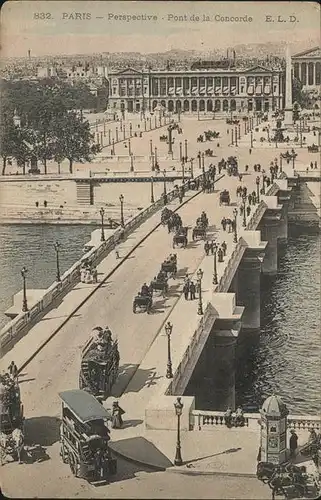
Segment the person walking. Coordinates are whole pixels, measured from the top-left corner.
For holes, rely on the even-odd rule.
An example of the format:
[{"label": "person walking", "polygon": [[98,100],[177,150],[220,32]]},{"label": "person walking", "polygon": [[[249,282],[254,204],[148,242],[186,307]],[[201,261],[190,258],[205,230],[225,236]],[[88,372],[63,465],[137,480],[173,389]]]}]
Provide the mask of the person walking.
[{"label": "person walking", "polygon": [[189,291],[190,287],[189,282],[185,282],[184,286],[183,287],[183,291],[185,299],[186,300],[188,300],[189,296]]},{"label": "person walking", "polygon": [[251,207],[249,206],[247,206],[246,213],[247,211],[247,216],[249,216],[251,212]]},{"label": "person walking", "polygon": [[192,282],[191,281],[189,288],[190,296],[190,300],[194,300],[195,298],[196,288],[194,283]]},{"label": "person walking", "polygon": [[314,166],[315,169],[317,169],[317,161],[315,161]]},{"label": "person walking", "polygon": [[226,230],[226,226],[227,222],[224,216],[221,221],[221,224],[224,232]]},{"label": "person walking", "polygon": [[206,241],[204,246],[204,250],[207,257],[209,255],[210,247],[209,243],[210,242]]},{"label": "person walking", "polygon": [[290,432],[291,433],[290,440],[289,439],[290,452],[290,456],[291,458],[295,458],[297,449],[298,447],[298,437],[294,430],[292,428]]},{"label": "person walking", "polygon": [[8,369],[9,374],[11,378],[15,380],[18,376],[18,369],[14,361],[12,361],[9,366]]},{"label": "person walking", "polygon": [[92,274],[92,280],[94,284],[97,284],[98,282],[98,272],[96,266],[94,269],[93,267]]},{"label": "person walking", "polygon": [[226,256],[227,245],[225,241],[223,241],[223,243],[221,245],[223,251],[223,255]]}]

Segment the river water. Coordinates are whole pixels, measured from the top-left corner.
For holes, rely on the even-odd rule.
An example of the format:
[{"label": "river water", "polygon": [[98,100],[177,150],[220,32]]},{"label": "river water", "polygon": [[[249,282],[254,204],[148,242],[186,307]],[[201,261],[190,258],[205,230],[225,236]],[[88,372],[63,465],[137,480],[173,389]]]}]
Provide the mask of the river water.
[{"label": "river water", "polygon": [[[321,393],[320,388],[321,368],[320,273],[320,256],[321,238],[318,232],[304,229],[300,226],[290,226],[288,244],[279,251],[279,274],[274,278],[262,279],[261,332],[249,336],[245,331],[240,335],[238,350],[236,397],[238,403],[250,411],[257,411],[265,398],[273,392],[281,396],[292,413],[301,414],[319,414],[321,407]],[[20,225],[22,226],[0,226],[0,283],[0,327],[8,321],[3,312],[11,306],[11,297],[22,288],[21,269],[25,265],[29,270],[27,284],[29,288],[46,288],[55,280],[56,264],[53,243],[57,240],[61,243],[60,266],[62,272],[72,265],[82,254],[83,245],[89,240],[94,227],[88,226]],[[199,382],[195,385],[192,378],[189,385],[196,397],[196,406],[201,409],[215,409],[215,402],[208,397],[208,393]],[[205,371],[210,375],[210,367]]]},{"label": "river water", "polygon": [[[241,405],[245,411],[258,411],[266,397],[274,393],[281,396],[292,414],[310,415],[321,414],[321,393],[320,389],[321,373],[320,271],[320,258],[321,238],[318,231],[293,225],[289,227],[289,236],[287,244],[278,249],[279,271],[277,277],[261,277],[261,326],[260,331],[253,333],[242,331],[238,339],[236,371],[236,404]],[[196,408],[206,410],[218,409],[211,387],[215,386],[214,371],[211,365],[211,355],[207,356],[203,352],[186,389],[185,395],[196,395]]]},{"label": "river water", "polygon": [[92,226],[34,225],[0,225],[0,312],[0,329],[10,320],[3,313],[13,304],[12,296],[22,289],[21,269],[24,265],[28,269],[27,280],[27,288],[47,288],[55,281],[56,271],[56,255],[53,245],[56,240],[61,244],[60,255],[60,266],[61,274],[74,264],[83,253],[82,251],[84,244],[90,240],[91,232],[96,228]]}]

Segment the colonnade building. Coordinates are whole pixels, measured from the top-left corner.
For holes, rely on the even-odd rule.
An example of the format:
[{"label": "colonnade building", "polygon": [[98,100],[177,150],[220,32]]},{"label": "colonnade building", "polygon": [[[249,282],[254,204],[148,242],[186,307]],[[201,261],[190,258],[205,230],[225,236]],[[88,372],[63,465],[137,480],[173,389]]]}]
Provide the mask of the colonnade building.
[{"label": "colonnade building", "polygon": [[130,68],[109,74],[109,105],[110,109],[132,112],[151,111],[161,104],[168,112],[190,112],[269,111],[277,109],[283,109],[283,81],[284,77],[282,69],[273,69],[259,66],[248,68],[220,68],[181,70],[149,70],[141,71]]},{"label": "colonnade building", "polygon": [[321,49],[317,47],[296,54],[292,56],[292,60],[294,75],[297,79],[301,81],[304,90],[315,90],[319,91],[321,83],[321,64],[320,60],[321,56]]}]

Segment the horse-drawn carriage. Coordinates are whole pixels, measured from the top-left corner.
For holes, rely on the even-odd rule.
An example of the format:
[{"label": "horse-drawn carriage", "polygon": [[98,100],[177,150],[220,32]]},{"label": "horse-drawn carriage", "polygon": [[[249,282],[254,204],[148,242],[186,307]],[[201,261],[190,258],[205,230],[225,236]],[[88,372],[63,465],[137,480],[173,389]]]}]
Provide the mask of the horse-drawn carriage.
[{"label": "horse-drawn carriage", "polygon": [[82,390],[70,390],[59,393],[62,403],[62,421],[60,429],[60,454],[64,463],[69,464],[71,470],[74,476],[79,478],[83,478],[96,485],[105,484],[110,476],[116,474],[117,470],[117,463],[116,459],[112,457],[108,443],[110,439],[109,434],[109,430],[106,424],[112,418],[111,413],[104,408],[96,398],[87,392]]},{"label": "horse-drawn carriage", "polygon": [[154,291],[161,292],[161,294],[164,298],[168,291],[168,286],[167,277],[162,277],[162,278],[159,276],[155,278],[157,279],[152,280],[150,284],[150,291],[152,295]]},{"label": "horse-drawn carriage", "polygon": [[168,136],[166,135],[161,135],[160,138],[161,143],[162,142],[166,142],[168,140]]},{"label": "horse-drawn carriage", "polygon": [[9,374],[0,375],[0,443],[1,465],[3,464],[3,459],[10,455],[14,460],[22,461],[20,455],[22,451],[24,443],[24,425],[23,406],[21,403],[19,384],[11,378]]},{"label": "horse-drawn carriage", "polygon": [[200,238],[205,240],[206,236],[206,224],[199,218],[197,221],[196,225],[193,229],[192,233],[192,237],[193,241]]},{"label": "horse-drawn carriage", "polygon": [[166,207],[165,207],[161,215],[161,223],[165,226],[166,224],[168,228],[168,232],[170,232],[173,230],[178,230],[182,225],[182,220],[179,214],[176,213],[170,210]]},{"label": "horse-drawn carriage", "polygon": [[227,160],[227,172],[229,176],[238,176],[238,162],[236,157],[234,156],[229,156]]},{"label": "horse-drawn carriage", "polygon": [[213,131],[211,130],[207,130],[209,131],[204,131],[204,135],[205,141],[211,141],[213,137],[213,139],[219,138],[220,134],[219,132]]},{"label": "horse-drawn carriage", "polygon": [[315,153],[317,153],[319,150],[318,146],[314,144],[310,145],[312,146],[308,146],[308,152]]},{"label": "horse-drawn carriage", "polygon": [[176,254],[174,254],[164,261],[161,266],[161,270],[166,273],[168,279],[169,278],[175,278],[175,276],[177,272],[177,258]]},{"label": "horse-drawn carriage", "polygon": [[209,149],[206,149],[204,153],[206,157],[213,157],[213,150]]},{"label": "horse-drawn carriage", "polygon": [[180,245],[184,248],[186,248],[188,241],[188,236],[187,238],[188,231],[188,227],[181,227],[181,228],[177,230],[173,237],[173,248],[176,248],[176,246]]},{"label": "horse-drawn carriage", "polygon": [[223,190],[220,194],[219,204],[222,205],[222,204],[227,205],[231,204],[230,203],[230,195],[228,190]]},{"label": "horse-drawn carriage", "polygon": [[148,294],[146,294],[138,293],[134,299],[133,304],[133,313],[136,313],[138,308],[140,311],[147,312],[148,315],[149,314],[151,310],[153,302],[152,297],[152,292],[150,289]]},{"label": "horse-drawn carriage", "polygon": [[113,340],[111,330],[107,327],[104,329],[100,327],[95,327],[91,336],[82,350],[81,368],[79,378],[79,388],[84,390],[97,397],[104,399],[110,396],[112,387],[118,377],[119,363],[120,359],[117,340]]},{"label": "horse-drawn carriage", "polygon": [[282,494],[286,498],[295,495],[302,496],[309,495],[309,488],[318,489],[315,479],[314,474],[307,474],[305,466],[297,466],[291,463],[289,463],[278,465],[268,462],[259,462],[257,466],[257,478],[268,485],[272,490],[272,498],[274,499],[276,495]]}]

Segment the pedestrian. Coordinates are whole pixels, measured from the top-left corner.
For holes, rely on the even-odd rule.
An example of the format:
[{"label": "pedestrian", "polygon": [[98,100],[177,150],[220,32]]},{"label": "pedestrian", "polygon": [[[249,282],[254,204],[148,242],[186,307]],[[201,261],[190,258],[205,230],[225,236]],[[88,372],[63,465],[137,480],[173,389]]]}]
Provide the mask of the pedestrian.
[{"label": "pedestrian", "polygon": [[210,242],[206,241],[204,246],[204,250],[207,257],[209,255],[210,247],[209,243]]},{"label": "pedestrian", "polygon": [[254,164],[254,172],[257,172],[257,166],[258,165]]},{"label": "pedestrian", "polygon": [[259,163],[257,166],[257,171],[260,172],[261,170],[261,166]]},{"label": "pedestrian", "polygon": [[37,201],[36,200],[35,204],[38,209],[39,206],[39,202]]},{"label": "pedestrian", "polygon": [[189,291],[190,285],[189,287],[189,282],[185,282],[184,286],[183,287],[183,291],[185,299],[186,300],[188,300],[189,295]]},{"label": "pedestrian", "polygon": [[115,252],[116,259],[119,259],[120,258],[119,253],[118,249],[117,251],[116,249]]},{"label": "pedestrian", "polygon": [[317,169],[317,161],[315,161],[314,166],[315,169]]},{"label": "pedestrian", "polygon": [[290,456],[291,458],[295,458],[296,454],[296,451],[298,447],[298,437],[294,430],[292,429],[290,432],[291,434],[289,442],[290,450]]},{"label": "pedestrian", "polygon": [[181,204],[183,200],[182,192],[180,191],[178,196],[179,198],[179,203]]},{"label": "pedestrian", "polygon": [[16,379],[18,375],[18,369],[14,361],[12,361],[9,366],[8,369],[8,371],[12,379]]},{"label": "pedestrian", "polygon": [[249,153],[251,156],[252,151],[251,147],[250,149],[249,147]]},{"label": "pedestrian", "polygon": [[122,415],[126,412],[121,408],[120,408],[117,401],[115,401],[113,402],[112,413],[112,428],[117,429],[121,428],[123,424],[123,422]]},{"label": "pedestrian", "polygon": [[45,199],[44,204],[45,209],[47,206],[47,201]]},{"label": "pedestrian", "polygon": [[245,172],[247,172],[249,168],[249,166],[247,165],[245,165]]},{"label": "pedestrian", "polygon": [[98,282],[98,274],[96,266],[92,271],[92,277],[93,283],[97,284]]},{"label": "pedestrian", "polygon": [[223,251],[223,255],[226,256],[227,245],[225,241],[223,241],[223,243],[221,245]]},{"label": "pedestrian", "polygon": [[248,200],[250,206],[252,203],[252,195],[250,194],[248,196]]},{"label": "pedestrian", "polygon": [[310,168],[313,169],[313,162],[311,160],[310,164]]},{"label": "pedestrian", "polygon": [[210,244],[210,249],[212,256],[214,253],[214,247],[215,243],[213,239]]},{"label": "pedestrian", "polygon": [[231,219],[227,219],[228,229],[229,227],[228,232],[229,233],[233,232],[232,231],[232,223]]},{"label": "pedestrian", "polygon": [[223,262],[223,251],[221,247],[218,250],[217,255],[218,253],[218,262]]},{"label": "pedestrian", "polygon": [[195,295],[196,289],[195,285],[192,280],[192,282],[190,284],[189,289],[190,295],[190,299],[193,300],[195,299]]},{"label": "pedestrian", "polygon": [[247,194],[247,188],[245,185],[243,188],[243,194],[246,198]]},{"label": "pedestrian", "polygon": [[249,206],[247,206],[246,213],[247,211],[247,216],[249,216],[251,212],[251,207]]},{"label": "pedestrian", "polygon": [[226,229],[226,222],[227,224],[225,217],[223,217],[221,221],[221,224],[224,232]]},{"label": "pedestrian", "polygon": [[242,174],[239,174],[239,180],[241,183],[242,179]]}]

